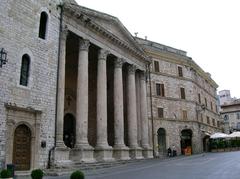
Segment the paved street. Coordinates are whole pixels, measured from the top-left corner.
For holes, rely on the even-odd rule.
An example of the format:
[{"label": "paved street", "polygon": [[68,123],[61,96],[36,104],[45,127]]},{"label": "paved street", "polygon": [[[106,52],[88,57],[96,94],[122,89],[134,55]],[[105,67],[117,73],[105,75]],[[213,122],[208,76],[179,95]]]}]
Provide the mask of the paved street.
[{"label": "paved street", "polygon": [[121,168],[109,170],[99,174],[99,175],[88,176],[87,179],[140,179],[176,179],[240,179],[240,152],[229,152],[227,153],[212,153],[181,158],[174,160],[166,161],[168,160],[162,161],[154,160],[132,166],[125,166]]},{"label": "paved street", "polygon": [[[211,153],[189,156],[191,157],[180,157],[162,160],[155,159],[137,163],[138,164],[129,164],[122,166],[86,172],[86,179],[147,179],[209,179],[240,179],[240,152],[227,152],[225,153]],[[45,177],[51,179],[68,179],[70,176],[63,176],[59,177]]]}]

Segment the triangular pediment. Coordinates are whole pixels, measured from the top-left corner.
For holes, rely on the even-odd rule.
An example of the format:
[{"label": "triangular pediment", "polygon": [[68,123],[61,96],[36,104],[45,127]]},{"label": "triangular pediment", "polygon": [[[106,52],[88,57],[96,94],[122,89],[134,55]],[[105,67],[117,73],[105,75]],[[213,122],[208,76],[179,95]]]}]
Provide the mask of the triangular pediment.
[{"label": "triangular pediment", "polygon": [[90,18],[92,22],[103,28],[110,33],[119,39],[124,42],[129,46],[142,53],[144,53],[143,49],[142,48],[137,42],[131,34],[121,22],[119,19],[113,16],[94,10],[81,6],[72,5],[71,7],[80,13],[85,15]]}]

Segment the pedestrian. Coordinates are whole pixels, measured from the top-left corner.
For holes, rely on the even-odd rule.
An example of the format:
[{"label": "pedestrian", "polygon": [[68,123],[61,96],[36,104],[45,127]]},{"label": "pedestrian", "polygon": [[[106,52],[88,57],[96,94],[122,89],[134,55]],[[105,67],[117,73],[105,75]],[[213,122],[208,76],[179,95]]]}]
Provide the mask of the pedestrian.
[{"label": "pedestrian", "polygon": [[175,145],[173,145],[172,148],[172,155],[173,157],[178,155],[177,154],[177,153]]},{"label": "pedestrian", "polygon": [[171,157],[172,155],[172,151],[170,147],[167,149],[168,157]]}]

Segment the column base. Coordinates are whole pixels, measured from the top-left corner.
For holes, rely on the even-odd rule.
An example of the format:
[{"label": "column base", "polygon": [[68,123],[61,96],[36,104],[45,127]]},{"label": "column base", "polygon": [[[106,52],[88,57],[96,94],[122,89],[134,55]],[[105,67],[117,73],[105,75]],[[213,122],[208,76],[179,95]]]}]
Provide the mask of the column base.
[{"label": "column base", "polygon": [[108,146],[96,146],[94,151],[95,151],[94,155],[97,161],[114,161],[113,155],[113,151],[112,147]]},{"label": "column base", "polygon": [[142,153],[144,158],[153,158],[153,150],[149,147],[147,148],[143,148],[143,149]]},{"label": "column base", "polygon": [[114,146],[113,153],[113,157],[118,160],[130,160],[129,153],[129,148],[124,145],[122,146]]},{"label": "column base", "polygon": [[143,159],[142,150],[142,148],[140,147],[133,147],[129,149],[129,154],[131,159]]},{"label": "column base", "polygon": [[82,146],[77,146],[77,147],[72,149],[70,153],[70,159],[71,159],[75,162],[81,162],[92,163],[97,161],[94,158],[94,151],[93,147],[92,147],[89,145],[84,145]]},{"label": "column base", "polygon": [[54,167],[58,167],[57,168],[66,166],[67,165],[72,164],[72,162],[69,158],[70,149],[65,146],[60,146],[62,147],[56,147],[54,150]]}]

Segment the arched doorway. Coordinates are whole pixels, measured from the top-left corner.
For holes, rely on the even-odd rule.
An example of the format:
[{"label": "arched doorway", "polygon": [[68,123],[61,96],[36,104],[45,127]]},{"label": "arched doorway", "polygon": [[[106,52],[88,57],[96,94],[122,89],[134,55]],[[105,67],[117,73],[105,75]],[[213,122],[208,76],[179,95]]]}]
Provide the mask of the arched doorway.
[{"label": "arched doorway", "polygon": [[163,156],[166,155],[166,132],[164,128],[159,128],[157,132],[158,134],[158,142],[159,156]]},{"label": "arched doorway", "polygon": [[75,144],[76,128],[76,122],[75,118],[71,113],[70,115],[69,113],[64,116],[64,134],[63,139],[66,146],[70,148],[73,148]]},{"label": "arched doorway", "polygon": [[20,125],[15,129],[14,136],[13,156],[13,164],[15,165],[15,169],[18,170],[30,170],[31,152],[31,130],[26,125],[22,124],[23,125]]},{"label": "arched doorway", "polygon": [[191,152],[189,153],[192,153],[192,131],[189,129],[185,129],[181,131],[181,153],[184,154],[185,154],[185,150],[188,149],[188,152],[190,148]]},{"label": "arched doorway", "polygon": [[210,136],[206,135],[203,139],[203,152],[209,152],[209,142]]}]

